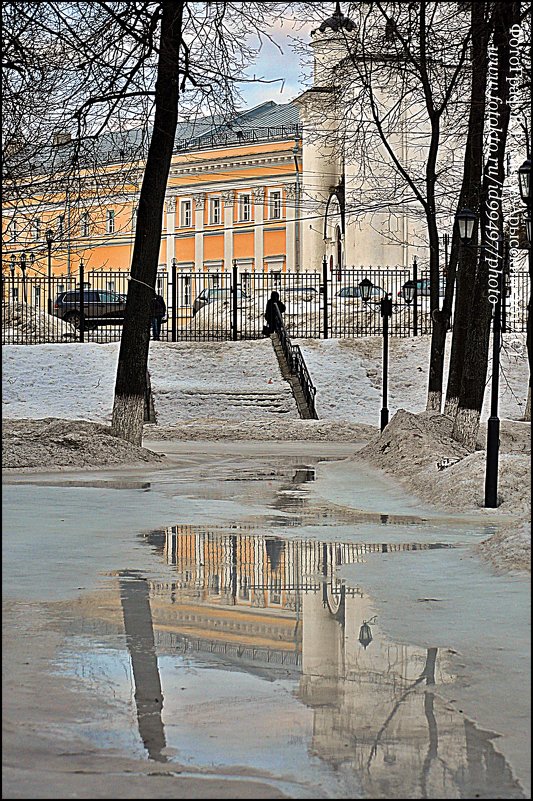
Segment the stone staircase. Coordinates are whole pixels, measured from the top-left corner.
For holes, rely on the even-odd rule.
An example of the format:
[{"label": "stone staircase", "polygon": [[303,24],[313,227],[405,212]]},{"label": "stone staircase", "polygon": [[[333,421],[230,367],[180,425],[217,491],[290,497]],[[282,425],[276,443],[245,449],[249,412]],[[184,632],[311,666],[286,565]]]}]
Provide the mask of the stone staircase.
[{"label": "stone staircase", "polygon": [[273,346],[283,378],[285,378],[291,388],[292,393],[301,419],[316,419],[316,414],[309,406],[297,376],[291,373],[287,360],[277,333],[272,333],[271,338]]}]

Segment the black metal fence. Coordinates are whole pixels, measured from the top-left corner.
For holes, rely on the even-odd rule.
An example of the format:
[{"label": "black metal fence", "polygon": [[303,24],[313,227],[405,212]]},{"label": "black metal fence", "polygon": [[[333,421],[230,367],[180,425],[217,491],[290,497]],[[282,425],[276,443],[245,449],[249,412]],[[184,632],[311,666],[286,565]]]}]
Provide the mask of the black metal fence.
[{"label": "black metal fence", "polygon": [[[431,333],[429,275],[422,270],[416,277],[417,291],[414,301],[408,304],[402,297],[402,286],[414,277],[412,271],[399,269],[356,269],[317,273],[240,272],[234,267],[231,271],[201,272],[162,271],[158,273],[156,289],[166,299],[167,315],[162,327],[161,338],[168,341],[199,340],[203,341],[252,339],[262,337],[266,302],[273,290],[278,291],[285,306],[284,325],[291,338],[363,337],[383,334],[379,300],[384,293],[390,293],[393,301],[393,312],[389,322],[389,335],[403,337]],[[129,277],[125,272],[83,271],[72,275],[52,278],[14,275],[2,276],[2,344],[35,344],[41,342],[68,341],[112,342],[120,339]],[[511,272],[502,315],[503,330],[509,332],[525,332],[530,285],[529,273]],[[365,304],[360,296],[359,285],[364,278],[370,279],[374,287],[370,300]],[[60,298],[65,292],[76,293],[80,307],[80,283],[84,287],[82,308],[76,308],[75,301],[61,305]],[[439,290],[442,299],[444,284],[442,280]]]}]

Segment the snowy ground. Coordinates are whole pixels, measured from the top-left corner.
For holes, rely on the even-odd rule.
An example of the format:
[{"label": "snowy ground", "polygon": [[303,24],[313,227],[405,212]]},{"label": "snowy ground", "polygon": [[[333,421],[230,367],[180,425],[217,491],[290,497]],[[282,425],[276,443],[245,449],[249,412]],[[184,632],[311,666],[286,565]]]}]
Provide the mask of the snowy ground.
[{"label": "snowy ground", "polygon": [[[381,436],[378,429],[381,400],[382,340],[378,337],[350,340],[299,340],[316,392],[319,421],[300,420],[288,384],[282,378],[270,341],[151,343],[149,365],[158,424],[144,427],[147,439],[233,440],[310,440],[354,442],[368,441],[363,458],[396,477],[413,493],[443,507],[484,512],[482,495],[485,453],[464,454],[450,436],[450,420],[424,414],[430,337],[390,340],[389,399],[391,423]],[[66,465],[85,467],[128,461],[128,449],[120,451],[105,426],[110,424],[119,344],[70,343],[3,347],[3,467],[20,469]],[[528,383],[528,368],[524,335],[506,335],[501,356],[500,415],[502,422],[500,474],[501,506],[493,511],[507,528],[493,540],[500,566],[506,546],[511,567],[527,567],[530,553],[530,425],[522,422]],[[448,457],[458,461],[443,471],[437,471],[436,461]],[[489,374],[482,421],[488,418],[490,398]],[[88,421],[96,427],[92,429],[69,421]],[[486,428],[482,422],[479,443],[482,449]],[[131,462],[144,458],[132,450],[129,456]],[[488,558],[494,557],[490,543],[484,547]],[[410,414],[393,418],[398,409]]]},{"label": "snowy ground", "polygon": [[[282,379],[270,341],[266,339],[260,341],[151,343],[149,365],[158,423],[166,427],[179,422],[211,418],[236,421],[299,419],[287,382]],[[119,344],[72,343],[28,346],[3,346],[3,415],[8,418],[36,418],[53,416],[68,419],[81,419],[104,423],[110,423]],[[359,339],[299,340],[316,391],[316,405],[320,420],[378,425],[381,405],[381,337]],[[408,339],[391,338],[389,365],[389,407],[391,415],[400,408],[414,413],[425,409],[429,347],[429,336]],[[527,389],[528,373],[525,335],[505,336],[501,360],[500,417],[518,420],[523,416]],[[487,390],[482,419],[488,419],[490,394]]]}]

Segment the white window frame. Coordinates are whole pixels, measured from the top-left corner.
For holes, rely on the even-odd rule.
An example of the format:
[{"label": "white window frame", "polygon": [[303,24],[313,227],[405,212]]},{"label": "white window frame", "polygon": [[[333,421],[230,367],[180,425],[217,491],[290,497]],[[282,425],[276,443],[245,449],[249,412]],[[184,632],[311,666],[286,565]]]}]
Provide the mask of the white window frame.
[{"label": "white window frame", "polygon": [[270,190],[269,193],[269,220],[282,220],[282,195],[281,190]]},{"label": "white window frame", "polygon": [[106,209],[106,233],[111,234],[115,233],[115,209]]},{"label": "white window frame", "polygon": [[90,222],[89,213],[87,211],[83,213],[81,218],[80,233],[82,237],[88,237],[90,234]]},{"label": "white window frame", "polygon": [[137,219],[139,206],[137,205],[133,205],[132,207],[131,224],[131,230],[134,231],[136,227],[136,223]]},{"label": "white window frame", "polygon": [[215,196],[210,198],[209,205],[209,221],[210,225],[217,225],[221,224],[221,211],[222,205],[220,196]]},{"label": "white window frame", "polygon": [[40,241],[41,237],[41,221],[38,217],[32,221],[32,225],[33,241]]},{"label": "white window frame", "polygon": [[192,199],[181,199],[180,202],[180,228],[188,228],[192,227]]},{"label": "white window frame", "polygon": [[57,233],[60,238],[64,235],[64,230],[65,216],[60,214],[57,218]]},{"label": "white window frame", "polygon": [[18,228],[18,221],[15,219],[13,219],[11,225],[11,238],[13,242],[18,242],[18,237],[19,233]]},{"label": "white window frame", "polygon": [[[251,197],[250,193],[244,193],[239,195],[239,222],[251,222]],[[245,213],[247,210],[247,214]]]}]

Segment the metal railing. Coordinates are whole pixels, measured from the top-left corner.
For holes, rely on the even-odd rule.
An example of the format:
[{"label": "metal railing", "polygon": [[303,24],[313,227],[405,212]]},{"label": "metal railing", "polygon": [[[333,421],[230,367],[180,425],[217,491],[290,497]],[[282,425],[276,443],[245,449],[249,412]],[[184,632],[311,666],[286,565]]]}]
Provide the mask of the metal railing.
[{"label": "metal railing", "polygon": [[290,339],[285,327],[279,307],[275,304],[274,325],[275,331],[278,337],[291,374],[296,377],[302,390],[310,415],[312,419],[318,419],[315,404],[316,389],[313,384],[302,353],[300,347],[291,343]]},{"label": "metal railing", "polygon": [[[407,304],[401,296],[401,288],[406,281],[413,280],[413,273],[407,270],[373,267],[317,272],[255,271],[251,270],[181,271],[175,264],[169,271],[159,270],[156,280],[156,289],[165,299],[168,314],[161,331],[161,339],[169,341],[234,341],[261,338],[266,302],[274,289],[286,307],[284,326],[291,339],[308,338],[382,336],[383,327],[378,294],[365,304],[357,292],[360,281],[367,277],[382,292],[390,293],[394,303],[394,313],[389,321],[389,334],[394,337],[407,337],[430,333],[432,329],[426,271],[419,271],[416,278],[421,287],[413,303]],[[95,309],[82,309],[83,329],[73,315],[67,320],[67,314],[75,309],[60,310],[56,305],[59,294],[68,291],[79,291],[80,283],[89,290],[126,296],[128,289],[128,273],[124,271],[83,270],[66,276],[32,276],[6,273],[2,278],[2,344],[37,344],[43,342],[87,341],[104,343],[121,340],[122,322],[120,315],[94,316]],[[509,276],[502,317],[503,333],[526,332],[530,279],[527,271],[513,271]]]}]

